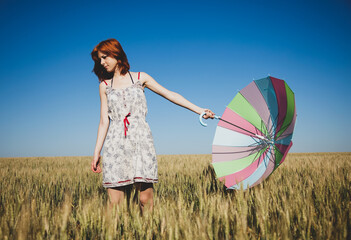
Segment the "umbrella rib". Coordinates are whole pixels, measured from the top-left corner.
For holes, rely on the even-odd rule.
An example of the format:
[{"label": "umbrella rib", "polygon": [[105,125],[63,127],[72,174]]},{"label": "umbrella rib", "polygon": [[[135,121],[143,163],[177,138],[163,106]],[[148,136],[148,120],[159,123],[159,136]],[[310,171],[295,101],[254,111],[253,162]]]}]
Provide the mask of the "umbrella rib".
[{"label": "umbrella rib", "polygon": [[269,150],[270,151],[270,155],[269,160],[275,164],[275,162],[273,158],[273,148],[275,147],[270,147]]},{"label": "umbrella rib", "polygon": [[[287,129],[289,129],[287,128],[291,125],[289,124],[284,127],[283,126],[279,132],[280,132],[281,130],[283,134],[286,130]],[[283,135],[278,136],[281,137],[285,135]],[[286,136],[290,135],[292,134],[288,134]],[[282,130],[283,130],[284,131],[282,131]]]},{"label": "umbrella rib", "polygon": [[283,125],[279,131],[279,132],[282,131],[283,132],[290,126],[288,125],[284,126]]},{"label": "umbrella rib", "polygon": [[[269,147],[265,150],[264,154],[265,152],[267,156],[267,151],[268,153],[270,148]],[[264,161],[264,157],[263,160],[261,161]]]},{"label": "umbrella rib", "polygon": [[274,150],[278,151],[282,156],[283,154],[278,147],[274,147],[277,148]]},{"label": "umbrella rib", "polygon": [[[272,122],[272,131],[273,129],[272,135],[274,139],[275,137],[275,136],[278,124],[277,119],[278,121],[278,114]],[[274,131],[274,136],[273,134]]]},{"label": "umbrella rib", "polygon": [[[256,149],[262,150],[264,147],[261,145],[257,145],[257,146],[254,150],[258,150]],[[253,153],[254,151],[251,152]],[[255,151],[257,152],[259,151]]]},{"label": "umbrella rib", "polygon": [[238,128],[244,131],[253,135],[257,135],[256,134],[252,132],[238,126],[232,123],[221,118],[218,119],[221,120],[225,122]]},{"label": "umbrella rib", "polygon": [[[268,130],[269,140],[272,140],[273,132],[273,124],[274,124],[272,120],[272,123],[269,129]],[[271,114],[270,113],[269,118],[271,118]]]},{"label": "umbrella rib", "polygon": [[286,138],[288,136],[292,135],[292,133],[288,134],[284,134],[279,136],[279,138]]},{"label": "umbrella rib", "polygon": [[[267,150],[263,150],[265,151],[261,154],[263,154],[268,151],[270,151],[268,149],[270,148],[265,149]],[[259,164],[260,166],[260,160],[258,160],[257,164],[257,168]],[[264,161],[264,158],[262,158],[262,161]],[[264,147],[261,148],[261,149],[262,150]],[[258,151],[257,154],[259,153]],[[260,157],[261,157],[261,156],[260,155]]]},{"label": "umbrella rib", "polygon": [[[257,166],[258,167],[260,163],[260,160],[261,156],[259,156]],[[255,159],[258,154],[260,152],[257,152],[257,153],[255,157]]]},{"label": "umbrella rib", "polygon": [[256,157],[258,156],[259,152],[260,151],[256,152],[256,154],[252,161],[250,165],[254,162],[256,161]]},{"label": "umbrella rib", "polygon": [[[261,120],[261,128],[262,130],[264,125],[265,127],[265,125],[262,119]],[[268,129],[266,128],[267,129],[267,133],[263,133],[264,135],[268,134],[269,134]],[[271,136],[268,135],[268,136],[269,137]],[[257,130],[256,131],[257,133]],[[269,140],[270,140],[271,139],[269,139]],[[266,136],[266,137],[267,137],[267,136]]]},{"label": "umbrella rib", "polygon": [[[256,152],[256,156],[254,157],[252,162],[251,162],[252,164],[255,160],[257,156],[264,147],[265,149],[265,145],[261,144],[260,145],[261,140],[256,140],[255,138],[251,137],[256,143],[257,145],[256,144],[257,148],[258,148],[261,150]],[[257,166],[258,166],[260,162],[259,160]]]},{"label": "umbrella rib", "polygon": [[279,129],[279,133],[282,129],[284,129],[285,132],[285,129],[290,125],[287,125],[287,126],[283,128],[283,123],[284,123],[285,118],[281,119],[278,123],[277,121],[277,125],[280,125],[281,123],[281,126],[282,124],[281,129]]},{"label": "umbrella rib", "polygon": [[261,145],[256,145],[258,146],[253,149],[241,151],[233,152],[214,152],[211,154],[229,154],[242,153],[249,152],[251,153],[256,152],[257,149],[261,150],[260,149],[262,148],[258,147]]},{"label": "umbrella rib", "polygon": [[261,141],[262,143],[262,141],[251,136],[250,137],[255,141],[255,143],[248,146],[262,146]]}]

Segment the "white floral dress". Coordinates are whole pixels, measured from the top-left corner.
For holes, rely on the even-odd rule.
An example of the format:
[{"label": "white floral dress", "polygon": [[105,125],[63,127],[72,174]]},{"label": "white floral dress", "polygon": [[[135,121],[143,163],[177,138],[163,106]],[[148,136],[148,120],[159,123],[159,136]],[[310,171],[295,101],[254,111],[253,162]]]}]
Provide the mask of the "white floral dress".
[{"label": "white floral dress", "polygon": [[110,123],[104,144],[104,148],[102,156],[103,187],[107,188],[123,186],[139,182],[154,183],[158,182],[157,162],[153,139],[149,126],[146,120],[147,109],[147,105],[143,87],[139,80],[134,82],[129,72],[132,83],[134,83],[130,86],[122,89],[115,89],[106,83],[106,89],[108,108],[108,115],[110,119]]}]

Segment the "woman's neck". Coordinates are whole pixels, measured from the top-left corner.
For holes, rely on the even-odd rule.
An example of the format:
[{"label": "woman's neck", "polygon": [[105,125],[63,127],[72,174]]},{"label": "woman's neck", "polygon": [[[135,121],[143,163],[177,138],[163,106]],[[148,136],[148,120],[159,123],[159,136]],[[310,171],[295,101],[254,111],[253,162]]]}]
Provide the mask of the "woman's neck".
[{"label": "woman's neck", "polygon": [[116,69],[113,76],[114,79],[120,79],[122,75],[121,75],[119,70],[117,67]]}]

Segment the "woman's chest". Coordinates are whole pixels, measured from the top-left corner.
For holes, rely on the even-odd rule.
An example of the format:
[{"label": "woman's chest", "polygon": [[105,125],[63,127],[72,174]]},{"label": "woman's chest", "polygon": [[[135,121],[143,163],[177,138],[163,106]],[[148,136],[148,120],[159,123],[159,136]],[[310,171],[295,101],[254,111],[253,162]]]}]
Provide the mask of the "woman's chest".
[{"label": "woman's chest", "polygon": [[108,102],[109,106],[117,105],[122,106],[139,105],[146,101],[144,93],[142,89],[135,87],[128,87],[130,88],[122,89],[110,89],[110,90],[107,95]]}]

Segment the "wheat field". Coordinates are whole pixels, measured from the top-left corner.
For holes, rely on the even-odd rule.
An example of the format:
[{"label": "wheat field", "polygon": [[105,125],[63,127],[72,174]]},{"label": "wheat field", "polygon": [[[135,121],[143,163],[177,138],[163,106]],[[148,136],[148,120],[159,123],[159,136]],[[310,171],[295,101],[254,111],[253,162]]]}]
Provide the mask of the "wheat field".
[{"label": "wheat field", "polygon": [[137,202],[132,200],[138,198],[134,189],[129,202],[125,201],[122,205],[111,210],[108,206],[108,198],[106,190],[101,186],[102,176],[91,172],[90,167],[91,157],[50,157],[0,158],[0,193],[0,239],[351,239],[351,213],[350,209],[351,189],[351,153],[298,153],[288,155],[284,163],[261,185],[246,191],[227,191],[222,183],[216,179],[211,164],[211,155],[158,155],[159,175],[159,183],[154,185],[154,212],[147,212],[141,217]]}]

